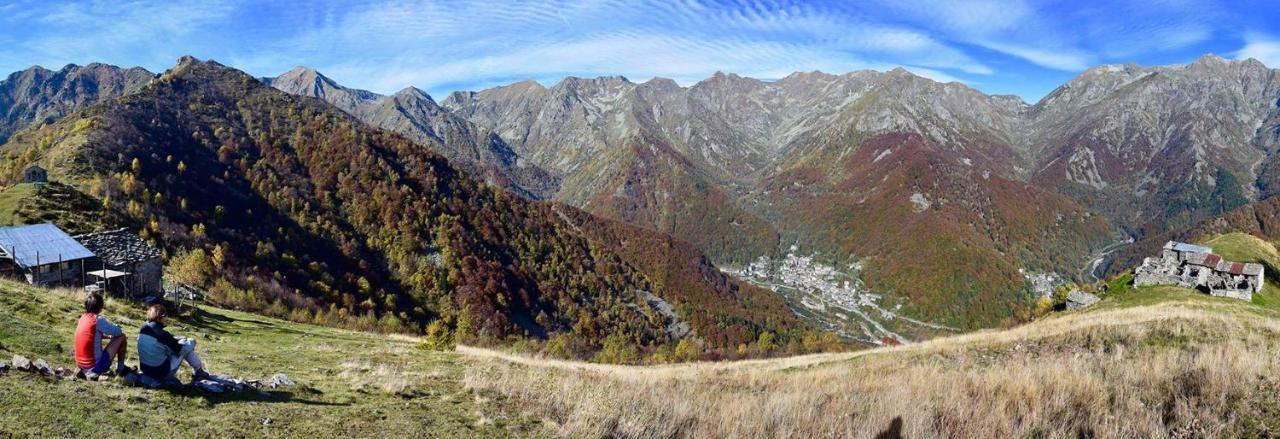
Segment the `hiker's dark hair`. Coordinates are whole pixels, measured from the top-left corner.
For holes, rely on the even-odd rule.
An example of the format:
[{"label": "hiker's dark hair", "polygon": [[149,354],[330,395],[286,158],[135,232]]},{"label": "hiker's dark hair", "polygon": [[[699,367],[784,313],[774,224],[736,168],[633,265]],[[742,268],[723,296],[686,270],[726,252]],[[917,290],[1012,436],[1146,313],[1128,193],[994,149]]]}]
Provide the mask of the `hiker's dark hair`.
[{"label": "hiker's dark hair", "polygon": [[162,318],[167,317],[167,313],[166,308],[163,304],[157,303],[152,305],[148,308],[147,315],[147,321],[155,322]]},{"label": "hiker's dark hair", "polygon": [[91,293],[87,295],[84,303],[84,307],[86,312],[95,314],[100,313],[103,308],[104,302],[103,297],[96,293]]}]

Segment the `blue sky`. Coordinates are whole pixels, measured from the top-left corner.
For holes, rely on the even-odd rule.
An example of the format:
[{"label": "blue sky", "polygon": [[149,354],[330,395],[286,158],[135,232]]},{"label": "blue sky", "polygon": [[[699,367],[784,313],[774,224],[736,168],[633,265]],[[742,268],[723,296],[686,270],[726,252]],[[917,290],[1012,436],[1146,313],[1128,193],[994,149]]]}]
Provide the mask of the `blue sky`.
[{"label": "blue sky", "polygon": [[841,2],[735,2],[590,0],[519,2],[475,1],[357,1],[257,2],[231,0],[62,2],[43,0],[8,0],[0,5],[0,73],[40,65],[50,68],[96,61],[163,71],[184,54],[219,61],[258,76],[273,76],[299,65],[314,67],[342,84],[388,94],[412,84],[439,98],[453,90],[473,90],[530,78],[551,85],[565,76],[623,75],[637,82],[662,75],[688,86],[718,70],[772,80],[794,71],[820,70],[831,73],[900,66],[940,81],[959,81],[989,93],[1015,93],[1032,102],[1089,66],[1107,63],[1171,64],[1189,62],[1209,51],[1228,58],[1257,58],[1272,67],[1280,67],[1280,7],[1272,0],[1229,2],[1177,0],[1091,1],[950,1],[872,0]]}]

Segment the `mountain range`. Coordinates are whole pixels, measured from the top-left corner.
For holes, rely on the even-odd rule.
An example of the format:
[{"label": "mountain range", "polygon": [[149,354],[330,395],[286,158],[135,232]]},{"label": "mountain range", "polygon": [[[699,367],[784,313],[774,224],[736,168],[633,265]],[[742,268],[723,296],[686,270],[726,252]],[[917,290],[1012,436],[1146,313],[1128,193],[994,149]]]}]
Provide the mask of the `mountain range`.
[{"label": "mountain range", "polygon": [[262,78],[264,83],[291,94],[318,98],[372,125],[398,133],[439,152],[456,165],[493,184],[530,198],[546,198],[556,185],[556,180],[540,168],[523,161],[500,137],[441,107],[426,93],[414,87],[408,87],[390,96],[384,96],[372,92],[344,87],[312,69],[300,67],[273,78]]},{"label": "mountain range", "polygon": [[0,144],[4,143],[13,133],[29,126],[54,122],[83,107],[137,91],[152,79],[153,74],[142,68],[123,69],[103,64],[96,63],[85,66],[69,65],[55,72],[38,66],[10,74],[6,79],[0,81]]},{"label": "mountain range", "polygon": [[[719,273],[700,252],[647,229],[621,227],[568,206],[529,200],[474,179],[426,144],[364,124],[328,102],[285,94],[233,68],[188,57],[133,92],[92,104],[87,101],[67,117],[22,131],[4,144],[0,171],[11,184],[30,163],[47,167],[61,194],[77,199],[88,197],[95,212],[74,214],[111,219],[103,227],[133,227],[172,256],[200,252],[210,255],[219,279],[205,286],[220,303],[281,317],[371,330],[427,332],[461,342],[493,344],[528,338],[546,341],[552,353],[586,358],[609,347],[653,354],[691,340],[706,355],[748,356],[759,337],[782,344],[814,333],[776,295]],[[61,223],[58,212],[44,212],[39,219]],[[647,263],[660,248],[662,263]],[[653,245],[627,245],[614,238]]]},{"label": "mountain range", "polygon": [[[808,71],[769,82],[721,72],[687,87],[659,77],[639,84],[622,77],[568,78],[548,87],[529,80],[481,91],[455,92],[440,102],[412,87],[388,96],[346,87],[309,68],[257,80],[287,93],[321,100],[352,118],[395,133],[446,158],[451,165],[518,196],[584,210],[595,221],[618,221],[675,237],[707,257],[706,266],[736,267],[788,253],[811,254],[837,265],[856,264],[868,289],[904,300],[903,312],[922,319],[962,327],[992,326],[1006,320],[1032,301],[1028,277],[1049,272],[1067,279],[1084,280],[1091,262],[1114,244],[1133,238],[1139,246],[1275,195],[1280,162],[1273,154],[1280,145],[1280,74],[1254,60],[1230,61],[1208,54],[1192,64],[1156,67],[1110,65],[1091,68],[1031,105],[1014,96],[989,95],[959,83],[940,83],[900,69],[832,74]],[[128,103],[138,86],[124,79],[148,73],[98,75],[98,88],[61,80],[34,81],[31,69],[0,83],[8,102],[27,102],[2,106],[12,133],[31,125],[20,145],[40,142],[41,124],[112,97]],[[233,143],[273,144],[272,132],[262,140],[251,125]],[[45,152],[28,154],[28,161],[62,160]],[[3,149],[8,159],[27,150],[11,143]],[[653,259],[631,257],[641,273]]]}]

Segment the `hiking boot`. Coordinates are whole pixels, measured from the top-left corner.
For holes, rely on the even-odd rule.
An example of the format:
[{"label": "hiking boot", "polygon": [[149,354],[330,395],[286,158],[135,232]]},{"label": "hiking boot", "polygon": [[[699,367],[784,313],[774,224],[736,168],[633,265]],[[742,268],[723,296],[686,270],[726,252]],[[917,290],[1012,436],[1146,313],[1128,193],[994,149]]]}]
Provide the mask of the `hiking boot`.
[{"label": "hiking boot", "polygon": [[122,365],[117,368],[115,373],[119,377],[125,377],[132,374],[136,373],[135,370],[127,366]]},{"label": "hiking boot", "polygon": [[192,382],[196,382],[208,379],[211,377],[206,371],[202,370],[194,370],[192,377]]}]

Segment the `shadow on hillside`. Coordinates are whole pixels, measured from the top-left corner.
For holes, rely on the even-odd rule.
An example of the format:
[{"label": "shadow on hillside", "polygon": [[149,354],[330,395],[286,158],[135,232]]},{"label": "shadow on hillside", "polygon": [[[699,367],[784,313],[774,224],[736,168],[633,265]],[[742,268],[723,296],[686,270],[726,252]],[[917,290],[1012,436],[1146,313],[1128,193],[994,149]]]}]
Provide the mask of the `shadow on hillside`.
[{"label": "shadow on hillside", "polygon": [[898,439],[902,438],[903,421],[900,415],[893,419],[887,429],[882,431],[876,435],[876,439]]},{"label": "shadow on hillside", "polygon": [[[307,332],[252,318],[239,318],[207,312],[199,308],[195,311],[183,317],[183,322],[190,326],[218,334],[238,333],[242,330],[269,330],[276,333],[295,334],[303,334]],[[231,329],[231,325],[239,325],[242,327]]]},{"label": "shadow on hillside", "polygon": [[338,403],[304,398],[298,394],[302,393],[316,395],[323,394],[315,390],[305,389],[298,392],[286,391],[249,390],[242,392],[229,392],[221,394],[208,394],[192,387],[184,386],[173,388],[161,388],[156,391],[166,391],[174,395],[196,398],[202,398],[211,406],[229,403],[247,402],[266,403],[291,403],[316,406],[349,406],[351,403]]}]

